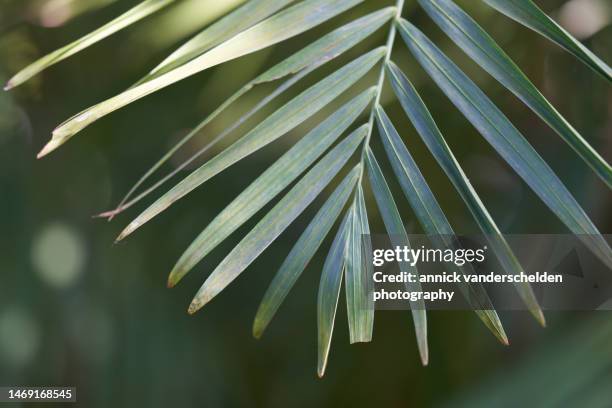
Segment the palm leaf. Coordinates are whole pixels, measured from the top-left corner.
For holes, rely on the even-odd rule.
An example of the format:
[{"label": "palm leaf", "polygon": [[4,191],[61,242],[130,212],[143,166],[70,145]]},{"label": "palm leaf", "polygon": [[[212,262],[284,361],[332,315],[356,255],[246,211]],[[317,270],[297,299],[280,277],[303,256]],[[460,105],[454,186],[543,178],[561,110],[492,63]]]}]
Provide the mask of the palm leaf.
[{"label": "palm leaf", "polygon": [[76,115],[60,125],[53,132],[53,138],[38,155],[43,156],[54,150],[74,135],[97,120],[139,99],[204,70],[248,54],[261,50],[302,33],[318,25],[364,0],[306,0],[265,20],[198,57],[158,77],[129,89]]},{"label": "palm leaf", "polygon": [[[245,85],[223,103],[182,139],[146,172],[129,191],[115,210],[102,214],[102,216],[111,217],[133,205],[149,194],[190,164],[197,158],[236,129],[251,117],[305,76],[315,69],[334,59],[370,35],[391,19],[396,12],[395,8],[389,7],[377,11],[355,20],[327,34],[266,71]],[[252,109],[241,117],[233,124],[173,171],[135,198],[128,202],[130,198],[143,183],[174,155],[177,151],[201,131],[213,120],[255,86],[283,78],[288,76],[292,77],[278,87]]]},{"label": "palm leaf", "polygon": [[357,118],[363,111],[373,98],[373,89],[363,93],[346,104],[306,135],[274,164],[259,177],[219,214],[193,242],[179,260],[170,275],[168,282],[169,286],[174,286],[202,259],[214,248],[275,197],[290,184],[306,169],[320,157]]},{"label": "palm leaf", "polygon": [[176,0],[145,0],[128,11],[106,24],[83,37],[39,59],[20,71],[8,81],[4,89],[9,90],[25,82],[47,68],[85,49],[119,31],[152,14],[174,2]]},{"label": "palm leaf", "polygon": [[357,189],[357,193],[351,209],[352,221],[347,240],[347,250],[345,264],[346,299],[350,338],[350,343],[367,342],[372,340],[374,318],[373,283],[372,277],[373,273],[371,263],[366,261],[364,255],[371,252],[370,234],[366,208],[361,183]]},{"label": "palm leaf", "polygon": [[340,184],[330,196],[311,221],[298,240],[279,269],[269,286],[261,302],[254,321],[253,334],[257,339],[261,336],[291,289],[318,249],[336,221],[354,189],[357,179],[352,176]]},{"label": "palm leaf", "polygon": [[192,60],[205,52],[226,41],[264,19],[269,17],[286,6],[294,2],[296,0],[261,0],[259,1],[248,1],[242,6],[222,18],[215,23],[203,30],[180,47],[166,58],[138,83],[143,83],[170,71]]},{"label": "palm leaf", "polygon": [[352,208],[346,214],[338,230],[327,257],[322,270],[317,300],[318,352],[318,367],[317,372],[319,377],[323,377],[327,365],[336,312],[339,299],[340,291],[345,263],[346,243],[352,221]]},{"label": "palm leaf", "polygon": [[358,80],[376,64],[385,53],[385,48],[378,48],[358,58],[317,83],[293,99],[266,119],[246,135],[195,171],[159,199],[128,225],[120,235],[118,240],[122,239],[203,183],[233,164],[282,136],[313,115],[324,107]]},{"label": "palm leaf", "polygon": [[[346,274],[347,309],[351,342],[371,340],[373,330],[372,267],[366,260],[371,247],[367,210],[363,188],[365,167],[382,219],[394,245],[409,245],[408,236],[384,176],[369,146],[375,119],[379,125],[383,145],[402,189],[420,222],[437,247],[456,246],[454,232],[401,138],[380,106],[384,80],[388,71],[394,92],[421,137],[460,194],[507,272],[517,272],[520,264],[462,170],[416,90],[390,58],[398,28],[413,55],[452,102],[570,230],[579,236],[607,265],[612,266],[612,251],[572,195],[528,142],[482,91],[415,27],[400,18],[404,0],[397,0],[395,6],[380,9],[328,33],[247,83],[208,116],[200,124],[148,170],[116,208],[104,215],[111,217],[138,202],[313,71],[355,46],[391,19],[386,46],[368,52],[324,78],[280,107],[231,145],[198,168],[147,208],[118,236],[120,240],[214,176],[291,131],[325,108],[367,74],[382,58],[383,62],[376,85],[342,106],[300,140],[238,196],[202,231],[178,262],[169,279],[171,287],[215,247],[302,176],[212,272],[192,302],[190,312],[198,310],[240,275],[311,203],[340,172],[363,142],[359,161],[320,208],[280,268],[265,295],[254,322],[254,334],[259,337],[331,229],[352,195],[352,203],[346,212],[323,267],[318,296],[318,375],[323,375],[327,362],[342,278]],[[59,126],[38,157],[45,155],[100,118],[165,87],[207,69],[295,37],[363,2],[358,0],[251,0],[192,37],[133,87],[74,116]],[[611,167],[554,108],[488,34],[451,0],[418,0],[422,7],[458,46],[553,128],[606,183],[611,187]],[[281,79],[288,78],[183,164],[130,201],[140,186],[190,139],[255,86]],[[488,5],[556,42],[611,82],[610,68],[545,14],[530,0],[484,0]],[[170,0],[148,0],[93,33],[41,59],[15,76],[6,87],[14,86],[50,66],[173,2]],[[502,342],[508,343],[503,327],[482,286],[460,287],[484,323]],[[424,301],[417,303],[412,311],[419,352],[424,365],[428,363],[427,324]],[[541,323],[545,321],[529,285],[518,285],[518,293]],[[369,121],[331,148],[373,100]],[[407,284],[408,290],[420,290],[420,285]],[[415,267],[400,265],[403,269],[418,273]]]},{"label": "palm leaf", "polygon": [[407,21],[400,21],[400,32],[406,44],[418,61],[447,96],[481,134],[498,152],[515,171],[574,234],[580,239],[607,265],[612,266],[612,251],[595,226],[571,194],[552,170],[508,119],[474,83],[421,32]]},{"label": "palm leaf", "polygon": [[[379,105],[376,109],[376,118],[383,145],[400,185],[418,220],[430,240],[436,247],[443,249],[456,247],[455,233],[417,166],[388,117]],[[479,284],[468,284],[462,283],[457,285],[465,298],[483,322],[503,344],[508,344],[508,340],[498,316],[483,286]],[[452,263],[447,266],[453,271],[457,267],[464,275],[471,275],[476,274],[469,262],[460,267]]]},{"label": "palm leaf", "polygon": [[421,5],[444,32],[472,58],[478,64],[520,99],[564,139],[610,188],[612,184],[612,168],[561,115],[546,99],[520,69],[487,33],[468,15],[450,0],[418,0]]},{"label": "palm leaf", "polygon": [[396,8],[392,7],[386,7],[350,22],[329,33],[268,70],[256,78],[255,84],[259,84],[272,81],[300,71],[305,68],[322,62],[326,62],[340,55],[369,36],[381,27],[393,17],[396,13]]},{"label": "palm leaf", "polygon": [[612,82],[612,69],[604,62],[547,15],[531,0],[482,0],[488,5],[523,25],[533,30],[557,44],[568,51],[585,64],[608,80]]},{"label": "palm leaf", "polygon": [[[389,75],[392,87],[401,105],[415,127],[422,139],[443,169],[465,202],[507,273],[517,274],[524,270],[521,266],[509,245],[469,181],[443,137],[429,111],[416,90],[405,75],[391,62],[388,66]],[[529,283],[515,283],[520,296],[536,319],[544,326],[546,321]]]},{"label": "palm leaf", "polygon": [[[372,151],[368,148],[366,155],[366,162],[368,174],[373,193],[391,242],[394,247],[410,247],[409,239],[391,192],[378,163]],[[427,321],[425,303],[420,299],[415,302],[412,312],[418,348],[423,365],[427,365],[429,360],[429,355],[427,337]],[[400,265],[401,271],[409,272],[418,277],[415,282],[406,282],[407,289],[411,292],[422,292],[422,287],[418,279],[419,274],[417,267],[403,261]]]},{"label": "palm leaf", "polygon": [[[230,283],[280,235],[305,209],[329,183],[345,164],[365,137],[366,129],[361,128],[354,132],[334,148],[301,179],[243,239],[218,266],[211,274],[195,296],[189,308],[189,313],[194,313],[207,303]],[[361,167],[358,165],[352,172],[350,177],[357,177]]]}]

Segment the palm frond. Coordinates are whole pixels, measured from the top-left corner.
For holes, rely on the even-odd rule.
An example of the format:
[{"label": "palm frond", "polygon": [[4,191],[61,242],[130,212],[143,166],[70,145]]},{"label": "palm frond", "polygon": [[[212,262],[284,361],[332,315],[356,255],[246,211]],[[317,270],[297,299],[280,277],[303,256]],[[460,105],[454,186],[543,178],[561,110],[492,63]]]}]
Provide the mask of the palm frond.
[{"label": "palm frond", "polygon": [[[411,245],[396,202],[371,147],[375,125],[394,174],[416,218],[437,248],[458,246],[454,230],[409,151],[381,105],[381,96],[387,75],[394,94],[419,135],[468,208],[508,274],[521,270],[520,262],[460,166],[419,93],[399,67],[390,60],[398,31],[413,56],[447,97],[558,218],[604,262],[612,267],[612,251],[598,230],[556,174],[496,105],[419,29],[401,17],[404,1],[397,0],[394,7],[385,7],[347,23],[321,37],[248,82],[208,116],[145,173],[114,210],[104,214],[110,218],[139,202],[305,77],[368,38],[390,21],[386,45],[372,50],[342,66],[282,105],[233,143],[192,172],[143,211],[121,232],[120,241],[202,184],[301,125],[353,87],[380,63],[378,82],[332,112],[250,184],[203,229],[176,264],[167,283],[173,287],[209,253],[268,204],[288,190],[213,271],[194,298],[188,310],[193,313],[207,303],[235,279],[302,214],[332,181],[345,175],[311,221],[279,269],[262,300],[253,325],[254,336],[260,337],[306,266],[311,261],[338,219],[342,219],[322,269],[317,302],[318,344],[318,373],[321,377],[326,369],[343,276],[346,280],[346,300],[351,342],[370,341],[373,333],[372,265],[365,261],[371,248],[368,209],[363,188],[367,179],[393,246]],[[366,1],[360,0],[250,0],[199,32],[141,78],[134,86],[77,114],[57,127],[39,157],[51,152],[97,120],[148,95],[202,71],[293,38]],[[548,124],[578,155],[610,189],[612,185],[612,172],[609,164],[555,108],[483,28],[451,0],[418,0],[418,4],[458,47]],[[611,83],[611,68],[563,29],[530,0],[483,0],[486,4],[563,47]],[[214,138],[186,162],[138,195],[139,188],[192,138],[256,86],[284,79],[273,91]],[[41,71],[174,2],[171,0],[147,0],[90,34],[38,60],[11,79],[6,88],[20,84]],[[500,320],[483,286],[468,285],[459,287],[479,317],[502,343],[509,342]],[[426,365],[429,360],[425,303],[421,300],[413,305],[412,314],[421,362]],[[519,296],[543,326],[545,319],[529,284],[516,285]],[[343,137],[365,112],[370,120]],[[419,275],[416,267],[402,263],[401,269]],[[409,291],[421,291],[419,283],[406,283]],[[468,263],[461,272],[472,273]]]}]

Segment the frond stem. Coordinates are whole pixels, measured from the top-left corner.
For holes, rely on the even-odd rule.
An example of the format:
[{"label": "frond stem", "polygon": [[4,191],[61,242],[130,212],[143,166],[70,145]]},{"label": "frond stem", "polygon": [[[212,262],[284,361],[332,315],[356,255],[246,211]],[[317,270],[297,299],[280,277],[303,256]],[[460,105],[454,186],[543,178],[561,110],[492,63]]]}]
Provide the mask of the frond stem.
[{"label": "frond stem", "polygon": [[400,19],[405,0],[397,0],[396,5],[396,15],[391,24],[386,44],[386,54],[381,67],[377,86],[375,99],[370,114],[368,125],[368,132],[364,141],[361,157],[361,171],[358,183],[360,184],[363,180],[365,155],[370,142],[374,124],[375,114],[375,109],[380,103],[385,77],[385,67],[390,60],[396,35],[396,22]]}]

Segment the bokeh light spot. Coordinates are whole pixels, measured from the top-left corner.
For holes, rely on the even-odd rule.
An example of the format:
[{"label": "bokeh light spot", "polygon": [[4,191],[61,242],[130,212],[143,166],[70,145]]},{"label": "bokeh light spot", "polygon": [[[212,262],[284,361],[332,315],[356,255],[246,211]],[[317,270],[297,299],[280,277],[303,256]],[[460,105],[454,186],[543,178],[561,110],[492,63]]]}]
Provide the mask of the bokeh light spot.
[{"label": "bokeh light spot", "polygon": [[57,288],[65,288],[74,283],[81,273],[85,262],[85,248],[82,241],[77,232],[67,225],[60,223],[56,223],[48,226],[41,231],[35,238],[32,248],[32,261],[40,277],[48,284]]},{"label": "bokeh light spot", "polygon": [[560,11],[559,16],[560,23],[572,34],[579,39],[583,40],[590,37],[608,25],[611,19],[611,7],[606,2],[610,0],[571,0],[564,4]]}]

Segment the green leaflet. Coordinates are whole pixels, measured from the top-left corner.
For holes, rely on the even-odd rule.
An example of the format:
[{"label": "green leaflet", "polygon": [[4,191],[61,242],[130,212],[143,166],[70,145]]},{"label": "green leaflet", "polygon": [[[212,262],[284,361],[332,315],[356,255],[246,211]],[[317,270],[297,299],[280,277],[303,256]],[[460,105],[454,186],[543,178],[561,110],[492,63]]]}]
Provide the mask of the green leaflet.
[{"label": "green leaflet", "polygon": [[158,77],[129,89],[76,115],[54,129],[52,140],[44,147],[39,156],[44,156],[64,143],[75,134],[99,119],[141,98],[204,70],[247,54],[252,53],[283,41],[306,31],[339,14],[364,0],[304,0],[296,5],[284,10],[243,32],[196,58]]},{"label": "green leaflet", "polygon": [[512,92],[537,114],[571,146],[608,186],[612,189],[612,170],[610,166],[546,99],[520,69],[487,33],[468,15],[451,0],[418,0],[421,5],[441,29],[479,65]]},{"label": "green leaflet", "polygon": [[351,209],[352,215],[352,221],[347,240],[347,247],[345,275],[347,311],[351,344],[359,342],[368,342],[372,340],[374,318],[373,283],[373,265],[366,261],[365,253],[371,253],[370,233],[362,186],[358,184],[357,193]]},{"label": "green leaflet", "polygon": [[[128,208],[153,191],[198,157],[213,145],[225,137],[273,100],[314,69],[334,59],[370,35],[378,29],[395,15],[395,8],[389,7],[377,11],[355,20],[327,34],[266,71],[245,85],[208,116],[169,151],[145,173],[130,190],[120,203],[116,210],[103,214],[110,217]],[[169,174],[132,200],[127,202],[134,192],[158,169],[172,157],[180,148],[197,134],[228,107],[257,85],[280,79],[289,75],[293,76],[260,102],[257,106],[241,117],[231,126],[222,132],[191,158]]]},{"label": "green leaflet", "polygon": [[168,283],[171,287],[175,285],[202,259],[219,244],[288,186],[305,170],[323,154],[358,117],[373,99],[375,91],[370,89],[347,103],[306,135],[233,200],[220,214],[216,216],[193,242],[181,257],[171,272]]},{"label": "green leaflet", "polygon": [[[189,313],[194,313],[206,304],[238,276],[294,221],[330,182],[348,161],[364,138],[368,128],[360,128],[345,139],[333,149],[303,177],[241,241],[214,270],[202,286],[194,298],[189,308]],[[360,170],[359,165],[351,171],[356,178]]]},{"label": "green leaflet", "polygon": [[351,227],[352,217],[349,215],[353,212],[349,209],[344,217],[329,251],[322,271],[317,299],[318,352],[318,367],[317,372],[319,377],[323,377],[327,365],[336,312],[339,299],[345,261],[346,243],[348,234]]},{"label": "green leaflet", "polygon": [[79,52],[134,23],[152,14],[174,2],[176,0],[145,0],[128,11],[101,27],[81,38],[39,59],[23,69],[9,80],[4,89],[8,90],[17,86],[25,82],[42,71],[51,66]]},{"label": "green leaflet", "polygon": [[[410,243],[399,212],[381,169],[371,149],[368,147],[365,158],[369,179],[373,193],[375,199],[390,239],[393,246],[410,247]],[[413,320],[418,348],[423,365],[427,365],[429,356],[427,337],[427,325],[426,308],[423,299],[414,302],[418,305],[412,309]],[[417,276],[419,275],[416,267],[403,261],[400,265],[401,271],[409,272]],[[422,287],[418,280],[414,283],[406,282],[407,289],[412,292],[422,292]]]},{"label": "green leaflet", "polygon": [[268,105],[269,103],[307,75],[316,67],[314,66],[301,71],[280,85],[270,94],[265,97],[246,113],[244,114],[230,126],[225,129],[188,158],[166,175],[132,199],[130,199],[140,186],[160,167],[167,161],[184,145],[195,136],[218,114],[242,95],[240,91],[229,99],[195,128],[191,131],[173,147],[144,174],[132,187],[121,201],[115,210],[105,212],[99,215],[99,217],[107,217],[111,219],[116,215],[126,210],[153,192],[188,166],[222,140],[237,129],[255,114]]},{"label": "green leaflet", "polygon": [[583,62],[592,69],[600,74],[609,81],[612,81],[612,69],[558,24],[544,13],[532,0],[482,0],[487,4],[501,13],[507,16],[521,24],[537,32],[565,49]]},{"label": "green leaflet", "polygon": [[274,66],[256,78],[253,82],[254,85],[276,80],[289,75],[294,74],[318,62],[331,60],[365,39],[381,27],[395,15],[396,9],[393,7],[386,7],[355,20],[332,31]]},{"label": "green leaflet", "polygon": [[570,230],[575,234],[607,265],[612,266],[612,251],[595,226],[571,194],[552,170],[508,119],[474,83],[425,36],[415,27],[403,19],[399,25],[401,35],[414,56],[447,96],[482,135]]},{"label": "green leaflet", "polygon": [[[394,63],[390,62],[387,66],[392,87],[404,110],[415,127],[418,133],[459,193],[502,264],[506,273],[520,273],[523,269],[496,224],[469,181],[449,147],[426,106],[416,90],[408,79]],[[545,319],[529,283],[516,283],[517,291],[536,319],[544,326]]]},{"label": "green leaflet", "polygon": [[[455,248],[455,234],[447,219],[417,166],[382,107],[376,106],[376,117],[384,148],[403,191],[424,231],[435,246],[442,249]],[[475,285],[459,284],[459,288],[476,313],[497,338],[505,344],[509,343],[498,316],[483,286],[479,284]],[[468,263],[458,268],[461,273],[469,275],[474,274],[472,265]],[[457,266],[451,263],[448,267],[454,270]]]},{"label": "green leaflet", "polygon": [[193,172],[149,207],[127,226],[117,239],[121,240],[152,218],[200,185],[233,164],[277,139],[316,113],[352,85],[370,70],[382,57],[385,53],[385,47],[380,47],[356,59],[314,85],[293,99],[267,118],[251,131],[222,152]]},{"label": "green leaflet", "polygon": [[294,2],[294,0],[261,0],[257,1],[248,1],[243,5],[203,30],[185,43],[166,58],[139,82],[139,84],[168,72],[177,67],[186,63],[216,46],[226,41],[264,19],[272,15],[284,7]]},{"label": "green leaflet", "polygon": [[289,292],[308,264],[332,228],[354,189],[358,179],[351,173],[335,190],[320,209],[304,231],[279,269],[269,286],[261,302],[254,321],[253,334],[257,339],[261,336]]}]

